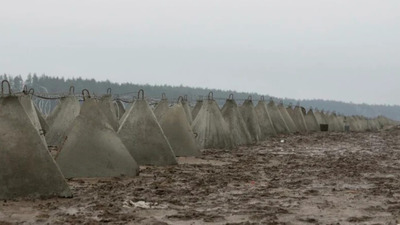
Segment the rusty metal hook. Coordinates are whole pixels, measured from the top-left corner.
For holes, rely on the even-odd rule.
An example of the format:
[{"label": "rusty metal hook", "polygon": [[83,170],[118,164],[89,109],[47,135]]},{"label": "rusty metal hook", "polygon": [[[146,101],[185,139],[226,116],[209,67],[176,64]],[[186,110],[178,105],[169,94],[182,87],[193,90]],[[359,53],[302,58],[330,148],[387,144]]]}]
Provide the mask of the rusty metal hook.
[{"label": "rusty metal hook", "polygon": [[90,91],[89,93],[88,89],[83,89],[82,92],[83,99],[85,100],[85,92],[86,92],[88,97],[91,98]]},{"label": "rusty metal hook", "polygon": [[248,100],[252,101],[252,95],[249,95],[247,99]]},{"label": "rusty metal hook", "polygon": [[233,94],[231,93],[228,98],[229,100],[233,100]]},{"label": "rusty metal hook", "polygon": [[69,90],[69,94],[72,95],[75,93],[75,87],[74,86],[70,86]]},{"label": "rusty metal hook", "polygon": [[208,100],[213,100],[213,92],[209,92],[208,96]]},{"label": "rusty metal hook", "polygon": [[142,98],[141,99],[144,100],[144,90],[142,89],[141,88],[138,92],[138,99],[140,99],[140,94],[142,93]]},{"label": "rusty metal hook", "polygon": [[23,87],[23,91],[22,91],[25,95],[28,94],[28,90],[27,85],[24,85]]},{"label": "rusty metal hook", "polygon": [[4,83],[8,83],[7,84],[9,91],[9,95],[13,94],[12,93],[11,88],[9,81],[5,80],[3,80],[1,84],[1,95],[4,95]]},{"label": "rusty metal hook", "polygon": [[177,100],[177,103],[179,103],[183,101],[183,97],[181,96],[179,96]]}]

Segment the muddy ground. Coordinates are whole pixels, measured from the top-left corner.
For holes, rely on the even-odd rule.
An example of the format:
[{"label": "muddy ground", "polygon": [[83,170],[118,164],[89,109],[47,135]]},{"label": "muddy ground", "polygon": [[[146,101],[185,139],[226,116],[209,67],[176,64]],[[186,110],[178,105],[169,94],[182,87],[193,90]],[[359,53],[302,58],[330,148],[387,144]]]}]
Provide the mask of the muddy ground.
[{"label": "muddy ground", "polygon": [[94,179],[74,179],[68,181],[75,195],[73,199],[23,200],[0,202],[0,224],[16,223],[61,224],[96,224],[100,223],[123,224],[266,224],[399,224],[400,217],[400,127],[384,131],[365,133],[320,133],[305,135],[296,135],[276,137],[252,147],[244,147],[234,150],[205,150],[201,158],[179,158],[180,165],[172,167],[142,167],[140,176],[136,178]]}]

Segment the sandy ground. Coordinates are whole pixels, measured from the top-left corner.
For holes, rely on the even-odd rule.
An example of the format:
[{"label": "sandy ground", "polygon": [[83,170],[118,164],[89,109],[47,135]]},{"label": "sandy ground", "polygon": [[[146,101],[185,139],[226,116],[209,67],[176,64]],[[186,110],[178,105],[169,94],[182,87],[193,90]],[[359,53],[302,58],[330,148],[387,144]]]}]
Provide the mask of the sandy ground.
[{"label": "sandy ground", "polygon": [[400,217],[400,127],[379,132],[369,133],[322,133],[306,135],[297,135],[276,137],[252,147],[244,147],[234,150],[205,150],[201,158],[179,158],[180,165],[173,167],[142,167],[140,176],[135,178],[91,179],[74,179],[68,181],[72,188],[75,196],[71,199],[62,199],[5,201],[0,203],[0,224],[18,223],[57,224],[96,224],[100,223],[123,224],[152,224],[156,225],[171,224],[350,224],[399,224]]}]

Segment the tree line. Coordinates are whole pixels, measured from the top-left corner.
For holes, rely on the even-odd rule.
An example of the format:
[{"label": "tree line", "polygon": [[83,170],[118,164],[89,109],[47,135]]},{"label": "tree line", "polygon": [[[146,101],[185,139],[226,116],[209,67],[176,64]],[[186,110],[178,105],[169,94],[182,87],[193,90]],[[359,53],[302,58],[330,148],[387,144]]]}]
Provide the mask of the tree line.
[{"label": "tree line", "polygon": [[[51,94],[68,93],[70,86],[74,86],[77,94],[83,89],[88,89],[92,94],[100,96],[106,93],[108,88],[111,88],[113,95],[128,98],[133,98],[140,89],[144,90],[146,97],[157,99],[161,98],[162,93],[166,93],[167,96],[172,102],[180,96],[188,95],[187,96],[193,106],[197,99],[207,98],[208,92],[213,92],[214,99],[222,106],[231,92],[239,103],[251,96],[253,100],[258,100],[261,96],[256,93],[238,92],[231,90],[227,90],[200,88],[183,86],[136,84],[128,82],[122,83],[116,83],[108,80],[104,81],[97,81],[94,79],[73,78],[55,77],[44,75],[28,74],[24,81],[21,75],[15,76],[4,74],[0,76],[0,80],[8,80],[14,93],[22,91],[24,85],[35,90],[35,93],[47,93]],[[370,118],[382,115],[392,119],[400,121],[400,106],[394,105],[380,105],[358,104],[327,100],[318,99],[306,100],[299,100],[287,98],[280,98],[272,96],[264,96],[265,100],[272,99],[277,102],[281,101],[286,105],[292,104],[294,105],[299,104],[307,109],[311,107],[331,112],[334,111],[340,114],[347,115],[362,115]]]}]

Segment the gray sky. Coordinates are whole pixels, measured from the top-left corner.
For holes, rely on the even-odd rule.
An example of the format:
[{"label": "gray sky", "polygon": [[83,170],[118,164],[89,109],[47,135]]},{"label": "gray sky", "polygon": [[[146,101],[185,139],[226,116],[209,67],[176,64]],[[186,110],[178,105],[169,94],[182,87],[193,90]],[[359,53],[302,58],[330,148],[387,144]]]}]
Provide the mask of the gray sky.
[{"label": "gray sky", "polygon": [[0,73],[18,74],[25,75],[32,72],[54,76],[93,78],[121,82],[180,85],[258,92],[275,96],[302,99],[322,98],[360,103],[400,104],[400,0],[278,0],[274,1],[264,0],[112,0],[71,0],[65,1],[43,0],[12,0],[0,5]]}]

